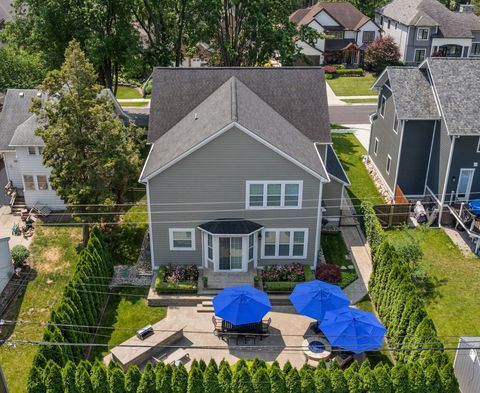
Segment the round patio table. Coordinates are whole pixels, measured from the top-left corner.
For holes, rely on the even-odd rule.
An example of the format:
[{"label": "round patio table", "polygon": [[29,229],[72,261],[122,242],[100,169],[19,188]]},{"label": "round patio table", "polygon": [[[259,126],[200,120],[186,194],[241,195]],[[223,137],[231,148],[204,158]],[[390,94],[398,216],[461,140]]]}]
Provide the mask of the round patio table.
[{"label": "round patio table", "polygon": [[304,340],[303,345],[305,357],[308,359],[306,360],[320,361],[326,359],[330,356],[331,352],[331,346],[325,338],[321,336],[311,336]]}]

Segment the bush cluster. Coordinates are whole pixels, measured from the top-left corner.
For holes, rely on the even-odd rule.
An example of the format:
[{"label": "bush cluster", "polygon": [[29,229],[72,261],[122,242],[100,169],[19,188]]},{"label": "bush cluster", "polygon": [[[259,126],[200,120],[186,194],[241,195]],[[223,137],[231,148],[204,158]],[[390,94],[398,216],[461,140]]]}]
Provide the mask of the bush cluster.
[{"label": "bush cluster", "polygon": [[16,245],[12,248],[11,252],[11,256],[14,263],[15,268],[22,266],[31,253],[29,251],[25,246],[21,245]]},{"label": "bush cluster", "polygon": [[360,68],[353,69],[345,68],[341,68],[337,66],[329,65],[327,65],[323,67],[325,73],[328,78],[326,79],[329,79],[341,77],[361,77],[365,75],[364,69]]},{"label": "bush cluster", "polygon": [[155,367],[148,363],[142,374],[136,366],[130,367],[126,373],[114,363],[110,363],[108,369],[101,361],[93,364],[83,361],[76,365],[69,361],[62,369],[55,362],[49,362],[44,370],[37,368],[31,369],[27,393],[45,392],[52,393],[71,392],[94,393],[154,393],[158,392],[173,393],[334,393],[398,392],[413,393],[435,392],[452,393],[458,390],[454,380],[444,373],[438,374],[428,367],[424,368],[417,362],[407,364],[399,363],[392,368],[380,363],[372,368],[367,360],[360,366],[355,362],[347,369],[341,370],[335,362],[327,368],[323,362],[315,369],[305,364],[301,369],[294,368],[287,362],[282,370],[275,361],[271,366],[256,357],[248,366],[245,360],[240,360],[233,367],[223,360],[219,365],[213,360],[207,365],[204,361],[193,361],[189,373],[183,365],[172,367],[168,364],[158,363]]},{"label": "bush cluster", "polygon": [[262,270],[261,275],[263,281],[266,282],[272,281],[279,282],[298,282],[305,281],[305,272],[304,268],[302,264],[297,262],[286,265],[271,265],[267,266]]},{"label": "bush cluster", "polygon": [[[43,341],[55,343],[88,343],[92,337],[93,330],[89,327],[96,326],[106,300],[108,284],[113,274],[113,262],[108,248],[105,243],[102,235],[98,228],[94,228],[91,232],[87,246],[80,253],[72,277],[64,290],[62,298],[51,314],[49,322],[44,332]],[[41,345],[35,356],[33,363],[34,367],[44,368],[48,362],[52,361],[59,366],[63,366],[70,360],[82,359],[84,355],[82,346],[53,345]],[[74,329],[69,325],[78,325]]]},{"label": "bush cluster", "polygon": [[316,270],[316,274],[315,275],[317,279],[330,283],[339,283],[342,277],[342,273],[340,267],[334,264],[320,264]]},{"label": "bush cluster", "polygon": [[443,375],[456,382],[452,367],[446,354],[442,343],[439,339],[433,322],[428,315],[423,301],[414,281],[414,271],[409,263],[388,241],[371,205],[363,203],[362,207],[365,218],[365,231],[372,250],[373,262],[373,269],[369,285],[370,296],[382,321],[387,328],[390,344],[399,350],[395,355],[398,360],[406,364],[417,362],[427,371],[432,374]]},{"label": "bush cluster", "polygon": [[160,267],[156,277],[155,286],[157,293],[171,294],[178,293],[196,293],[197,289],[197,284],[199,273],[196,265],[180,266],[182,265],[176,266],[171,265]]},{"label": "bush cluster", "polygon": [[165,281],[185,281],[196,282],[198,281],[199,273],[197,265],[168,265],[165,269]]}]

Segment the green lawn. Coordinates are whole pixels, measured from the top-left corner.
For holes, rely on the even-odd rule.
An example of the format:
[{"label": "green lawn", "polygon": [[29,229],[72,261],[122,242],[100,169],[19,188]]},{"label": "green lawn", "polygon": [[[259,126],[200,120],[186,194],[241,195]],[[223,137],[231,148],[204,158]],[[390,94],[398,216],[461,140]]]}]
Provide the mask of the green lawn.
[{"label": "green lawn", "polygon": [[122,107],[144,107],[148,105],[148,102],[129,101],[128,101],[124,101],[120,103]]},{"label": "green lawn", "polygon": [[321,238],[321,246],[327,263],[337,265],[342,268],[342,279],[340,286],[343,288],[353,282],[358,278],[355,268],[348,267],[354,265],[353,261],[348,257],[349,255],[348,249],[340,232],[333,233],[323,232]]},{"label": "green lawn", "polygon": [[343,99],[342,101],[346,103],[352,104],[363,103],[373,103],[373,104],[377,103],[377,98],[362,98],[358,99]]},{"label": "green lawn", "polygon": [[[64,288],[68,282],[76,261],[77,251],[80,246],[82,237],[82,229],[78,227],[45,227],[37,226],[30,248],[33,268],[36,275],[29,283],[23,295],[12,305],[3,318],[10,320],[26,320],[38,322],[44,322],[48,320],[52,309],[61,296]],[[8,383],[9,390],[13,393],[21,393],[26,391],[26,383],[29,369],[33,359],[36,349],[34,345],[18,345],[15,349],[5,344],[0,347],[0,363]],[[22,340],[42,340],[44,327],[36,324],[18,324],[11,329],[7,330],[2,329],[1,338],[7,338]]]},{"label": "green lawn", "polygon": [[[147,287],[137,288],[129,287],[131,288],[124,287],[116,290],[111,294],[103,317],[99,325],[107,328],[100,328],[97,332],[98,335],[95,341],[97,343],[108,343],[112,347],[121,343],[131,337],[135,335],[137,329],[149,324],[153,324],[165,318],[167,310],[165,307],[148,307],[146,298],[149,288]],[[105,347],[96,347],[92,353],[90,358],[97,358],[101,359],[107,354],[109,349]],[[110,329],[107,327],[112,327],[115,329]]]},{"label": "green lawn", "polygon": [[377,95],[376,91],[371,89],[372,84],[375,82],[376,78],[370,75],[362,77],[342,77],[334,79],[327,80],[327,81],[334,92],[336,96],[352,96]]},{"label": "green lawn", "polygon": [[143,97],[139,89],[133,87],[125,86],[118,86],[116,97],[118,99],[132,99],[143,98]]},{"label": "green lawn", "polygon": [[383,199],[374,184],[367,171],[365,166],[362,161],[362,156],[367,153],[356,137],[352,134],[332,134],[334,148],[352,184],[347,189],[354,205],[357,207],[364,201],[369,201],[372,203],[384,203]]},{"label": "green lawn", "polygon": [[[403,237],[412,236],[420,242],[424,255],[419,264],[420,268],[426,272],[428,278],[421,287],[425,291],[424,298],[427,303],[427,309],[436,326],[439,336],[480,336],[480,304],[477,297],[480,292],[480,258],[473,255],[469,257],[464,256],[442,229],[405,229],[386,232],[393,241],[400,241]],[[449,342],[449,347],[457,345],[456,338],[448,339],[444,337],[443,342]],[[448,354],[453,358],[454,352]]]}]

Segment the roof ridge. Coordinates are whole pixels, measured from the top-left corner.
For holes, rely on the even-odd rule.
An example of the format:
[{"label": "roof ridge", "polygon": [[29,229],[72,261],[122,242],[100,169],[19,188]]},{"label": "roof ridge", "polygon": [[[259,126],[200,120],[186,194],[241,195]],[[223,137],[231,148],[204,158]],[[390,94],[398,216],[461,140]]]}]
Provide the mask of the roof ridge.
[{"label": "roof ridge", "polygon": [[231,109],[232,121],[238,121],[238,116],[237,95],[237,78],[233,75],[230,80],[231,82]]}]

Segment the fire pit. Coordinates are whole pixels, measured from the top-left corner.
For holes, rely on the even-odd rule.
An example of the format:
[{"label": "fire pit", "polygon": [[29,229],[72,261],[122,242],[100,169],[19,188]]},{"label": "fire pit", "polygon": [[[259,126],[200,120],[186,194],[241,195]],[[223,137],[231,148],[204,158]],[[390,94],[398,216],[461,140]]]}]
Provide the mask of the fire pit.
[{"label": "fire pit", "polygon": [[325,359],[329,357],[331,353],[331,347],[327,340],[323,337],[319,336],[313,336],[306,339],[303,344],[305,357],[309,360],[319,361]]}]

